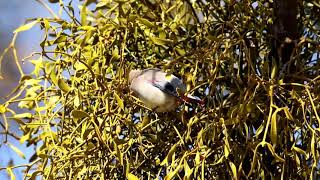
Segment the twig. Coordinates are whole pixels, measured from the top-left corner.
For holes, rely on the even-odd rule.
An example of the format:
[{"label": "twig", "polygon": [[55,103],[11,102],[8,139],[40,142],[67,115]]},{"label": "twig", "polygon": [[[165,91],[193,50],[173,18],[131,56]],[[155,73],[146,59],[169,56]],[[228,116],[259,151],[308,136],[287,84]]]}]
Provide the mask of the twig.
[{"label": "twig", "polygon": [[52,9],[44,2],[41,0],[35,0],[38,2],[47,9],[52,16],[56,19],[60,19],[58,15],[56,15]]}]

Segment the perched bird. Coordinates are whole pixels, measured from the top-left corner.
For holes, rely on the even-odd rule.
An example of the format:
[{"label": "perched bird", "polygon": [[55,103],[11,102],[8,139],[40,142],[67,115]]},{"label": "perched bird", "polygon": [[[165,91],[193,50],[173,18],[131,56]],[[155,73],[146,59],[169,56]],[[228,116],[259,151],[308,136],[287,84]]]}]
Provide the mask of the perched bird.
[{"label": "perched bird", "polygon": [[196,102],[203,105],[203,101],[196,97],[189,95],[185,96],[186,90],[186,86],[180,79],[173,75],[167,73],[155,68],[148,68],[150,69],[139,70],[141,69],[131,70],[129,74],[129,78],[130,88],[137,97],[149,108],[158,112],[166,112],[174,110],[178,107],[181,102],[188,102],[186,103]]}]

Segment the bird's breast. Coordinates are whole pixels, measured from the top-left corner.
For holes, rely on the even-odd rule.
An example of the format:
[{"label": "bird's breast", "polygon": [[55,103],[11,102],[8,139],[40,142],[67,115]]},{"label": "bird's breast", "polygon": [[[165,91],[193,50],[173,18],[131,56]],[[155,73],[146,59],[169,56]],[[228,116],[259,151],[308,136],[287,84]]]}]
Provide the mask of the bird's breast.
[{"label": "bird's breast", "polygon": [[131,89],[135,94],[146,106],[159,112],[162,112],[169,111],[177,107],[177,105],[176,101],[177,101],[176,97],[175,97],[164,92],[158,88],[152,85],[150,82],[137,79],[136,82],[133,82],[130,87]]}]

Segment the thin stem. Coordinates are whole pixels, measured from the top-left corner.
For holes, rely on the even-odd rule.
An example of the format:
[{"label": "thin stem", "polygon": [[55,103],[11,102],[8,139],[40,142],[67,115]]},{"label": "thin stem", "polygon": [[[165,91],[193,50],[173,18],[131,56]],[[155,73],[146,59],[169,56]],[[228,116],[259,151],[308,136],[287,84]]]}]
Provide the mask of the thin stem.
[{"label": "thin stem", "polygon": [[60,19],[58,15],[56,15],[52,9],[44,2],[41,0],[35,0],[38,2],[47,9],[52,16],[56,19]]}]

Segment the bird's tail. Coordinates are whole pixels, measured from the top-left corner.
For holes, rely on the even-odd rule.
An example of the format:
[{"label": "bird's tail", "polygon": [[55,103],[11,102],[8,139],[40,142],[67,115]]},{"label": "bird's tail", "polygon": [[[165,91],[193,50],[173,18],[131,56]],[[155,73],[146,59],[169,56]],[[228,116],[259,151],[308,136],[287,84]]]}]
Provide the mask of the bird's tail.
[{"label": "bird's tail", "polygon": [[192,103],[196,103],[202,107],[205,105],[205,101],[200,99],[201,98],[195,97],[197,96],[193,96],[189,94],[187,95],[185,95],[181,96],[182,100],[187,103],[192,104]]}]

